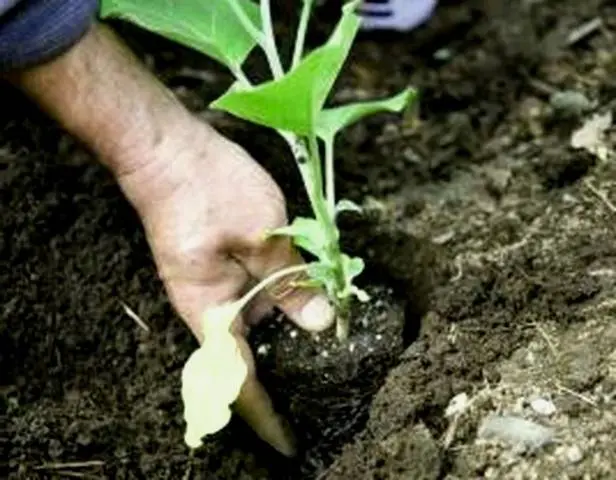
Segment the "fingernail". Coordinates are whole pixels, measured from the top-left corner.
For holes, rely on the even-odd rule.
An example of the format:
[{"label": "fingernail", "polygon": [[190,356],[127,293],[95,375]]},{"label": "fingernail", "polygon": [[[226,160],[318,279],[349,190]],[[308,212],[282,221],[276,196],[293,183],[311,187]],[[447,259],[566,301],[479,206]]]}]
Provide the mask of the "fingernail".
[{"label": "fingernail", "polygon": [[312,331],[321,331],[331,326],[334,320],[334,310],[326,297],[320,295],[312,298],[302,309],[300,313],[300,318],[301,326],[306,329]]}]

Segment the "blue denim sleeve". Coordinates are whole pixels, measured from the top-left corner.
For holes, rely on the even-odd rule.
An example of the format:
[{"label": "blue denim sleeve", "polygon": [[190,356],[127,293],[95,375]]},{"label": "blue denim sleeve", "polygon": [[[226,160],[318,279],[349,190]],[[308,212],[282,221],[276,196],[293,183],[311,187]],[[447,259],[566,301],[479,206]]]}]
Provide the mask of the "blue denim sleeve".
[{"label": "blue denim sleeve", "polygon": [[0,0],[0,72],[6,72],[12,70],[36,65],[51,59],[67,50],[85,34],[94,20],[98,11],[98,0]]}]

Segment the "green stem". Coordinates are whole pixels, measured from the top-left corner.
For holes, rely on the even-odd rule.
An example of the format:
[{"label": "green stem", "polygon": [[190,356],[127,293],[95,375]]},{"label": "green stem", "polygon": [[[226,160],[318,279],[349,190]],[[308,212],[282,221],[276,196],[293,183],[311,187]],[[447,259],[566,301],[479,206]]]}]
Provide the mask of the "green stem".
[{"label": "green stem", "polygon": [[270,0],[261,0],[260,3],[261,18],[264,37],[264,41],[261,46],[267,58],[273,75],[275,79],[281,78],[284,74],[276,43],[275,35],[273,29],[270,4]]},{"label": "green stem", "polygon": [[242,69],[241,66],[237,66],[233,68],[231,68],[231,72],[239,83],[245,87],[251,89],[252,85],[249,79],[245,74]]},{"label": "green stem", "polygon": [[336,199],[335,184],[334,157],[334,138],[328,138],[324,141],[325,151],[325,166],[326,196],[331,216],[335,218]]},{"label": "green stem", "polygon": [[320,214],[318,189],[312,188],[316,181],[314,177],[315,173],[311,163],[311,155],[308,149],[306,142],[296,135],[278,129],[278,132],[287,143],[297,164],[313,212],[318,220]]},{"label": "green stem", "polygon": [[313,0],[304,0],[302,9],[293,53],[291,69],[294,69],[298,65],[301,60],[304,50],[306,34],[313,3]]},{"label": "green stem", "polygon": [[310,156],[310,164],[312,168],[315,179],[314,185],[315,193],[319,199],[319,207],[322,211],[324,206],[326,210],[319,213],[325,217],[330,217],[329,213],[327,210],[327,205],[325,200],[323,187],[322,162],[316,135],[310,135],[307,140],[309,156]]},{"label": "green stem", "polygon": [[[329,155],[328,189],[332,192],[330,197],[325,197],[322,184],[322,164],[319,152],[316,136],[310,136],[308,140],[308,149],[311,159],[311,164],[319,180],[315,185],[315,203],[317,208],[315,214],[327,238],[327,248],[326,259],[329,264],[333,265],[335,284],[334,298],[330,299],[335,303],[336,311],[336,336],[341,341],[347,340],[349,332],[349,298],[339,295],[347,288],[347,281],[342,261],[342,254],[339,241],[339,232],[335,220],[335,203],[333,207],[328,207],[328,200],[335,202],[333,184],[334,177],[333,173],[333,148],[328,155],[326,148],[326,156]],[[329,142],[332,147],[333,142]]]},{"label": "green stem", "polygon": [[287,142],[296,161],[315,216],[324,231],[327,238],[328,247],[325,261],[334,266],[336,291],[330,299],[334,304],[336,311],[336,335],[339,341],[344,342],[349,336],[349,307],[350,301],[348,297],[341,298],[337,294],[343,292],[346,287],[346,279],[342,263],[342,253],[340,249],[338,229],[335,223],[335,218],[330,212],[322,188],[322,177],[320,177],[321,163],[316,137],[305,140],[291,133],[279,130],[278,132]]},{"label": "green stem", "polygon": [[265,53],[271,71],[274,78],[277,79],[284,75],[281,62],[278,53],[273,32],[269,0],[261,0],[261,14],[263,31],[259,30],[245,12],[237,0],[226,0],[234,12],[240,22],[246,31]]},{"label": "green stem", "polygon": [[265,36],[254,24],[250,18],[248,17],[238,1],[234,0],[226,0],[229,5],[232,9],[240,22],[246,31],[253,39],[256,43],[262,46],[264,42]]}]

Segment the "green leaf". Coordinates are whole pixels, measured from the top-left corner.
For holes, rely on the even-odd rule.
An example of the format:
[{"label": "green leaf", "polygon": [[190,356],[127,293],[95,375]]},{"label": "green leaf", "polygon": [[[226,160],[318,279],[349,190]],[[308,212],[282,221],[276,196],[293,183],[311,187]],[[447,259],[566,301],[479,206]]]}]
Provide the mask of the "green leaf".
[{"label": "green leaf", "polygon": [[[125,20],[193,49],[197,50],[213,58],[231,68],[239,68],[256,44],[254,39],[247,33],[228,1],[222,0],[209,1],[205,0],[101,0],[100,18],[115,18]],[[239,2],[247,16],[257,28],[260,28],[260,15],[258,6],[249,0],[233,0]]]},{"label": "green leaf", "polygon": [[294,244],[307,251],[318,258],[323,258],[326,254],[327,238],[322,228],[316,219],[297,217],[290,225],[278,228],[268,232],[268,236],[287,236],[292,237]]},{"label": "green leaf", "polygon": [[371,298],[368,293],[364,290],[357,287],[353,285],[350,289],[350,293],[356,297],[360,302],[364,303],[369,302]]},{"label": "green leaf", "polygon": [[327,42],[307,55],[293,70],[277,80],[264,83],[253,88],[238,89],[234,87],[212,104],[212,108],[223,110],[245,120],[261,125],[302,135],[309,135],[314,133],[319,112],[322,108],[347,57],[360,25],[360,18],[354,11],[358,1],[356,0],[344,5],[342,16],[336,28]]},{"label": "green leaf", "polygon": [[358,213],[362,213],[363,211],[362,207],[350,200],[346,199],[342,199],[337,202],[335,209],[335,213],[338,214],[342,212],[349,211],[357,212]]},{"label": "green leaf", "polygon": [[356,122],[366,116],[384,112],[400,112],[416,98],[417,94],[416,90],[408,87],[407,89],[391,98],[357,103],[340,107],[323,110],[319,115],[316,129],[318,136],[327,141],[331,139],[341,130]]},{"label": "green leaf", "polygon": [[308,272],[309,277],[320,285],[324,287],[327,293],[330,298],[335,298],[337,289],[335,271],[331,265],[323,262],[314,262],[309,265]]},{"label": "green leaf", "polygon": [[360,275],[363,271],[365,267],[364,261],[359,257],[350,257],[346,254],[342,254],[342,265],[346,280],[347,280],[347,284],[351,284],[353,279]]}]

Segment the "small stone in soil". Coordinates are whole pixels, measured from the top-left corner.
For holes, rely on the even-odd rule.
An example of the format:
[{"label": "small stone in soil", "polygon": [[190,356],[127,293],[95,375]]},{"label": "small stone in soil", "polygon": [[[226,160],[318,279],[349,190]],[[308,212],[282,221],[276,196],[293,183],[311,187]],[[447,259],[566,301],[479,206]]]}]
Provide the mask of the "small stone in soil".
[{"label": "small stone in soil", "polygon": [[291,330],[289,335],[290,335],[291,338],[296,338],[298,334],[297,330]]},{"label": "small stone in soil", "polygon": [[325,358],[327,358],[329,355],[328,351],[325,350],[321,352],[321,355]]},{"label": "small stone in soil", "polygon": [[257,350],[257,354],[262,356],[267,355],[268,352],[270,347],[268,344],[262,344],[258,346]]},{"label": "small stone in soil", "polygon": [[349,352],[352,354],[355,349],[355,344],[353,343],[352,342],[349,346]]},{"label": "small stone in soil", "polygon": [[445,411],[445,417],[451,417],[456,416],[462,414],[466,410],[469,403],[469,399],[468,395],[464,392],[462,392],[453,397],[450,401]]},{"label": "small stone in soil", "polygon": [[549,428],[525,419],[513,416],[492,415],[485,420],[480,427],[478,434],[479,438],[486,439],[496,439],[507,443],[516,448],[521,448],[531,452],[553,442],[555,436],[553,430]]},{"label": "small stone in soil", "polygon": [[556,408],[554,404],[551,400],[544,398],[540,397],[536,397],[530,401],[530,406],[534,412],[540,415],[545,416],[551,416],[556,412]]},{"label": "small stone in soil", "polygon": [[565,452],[565,457],[569,463],[574,464],[578,463],[583,460],[583,453],[580,447],[576,445],[567,448]]}]

